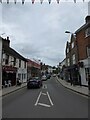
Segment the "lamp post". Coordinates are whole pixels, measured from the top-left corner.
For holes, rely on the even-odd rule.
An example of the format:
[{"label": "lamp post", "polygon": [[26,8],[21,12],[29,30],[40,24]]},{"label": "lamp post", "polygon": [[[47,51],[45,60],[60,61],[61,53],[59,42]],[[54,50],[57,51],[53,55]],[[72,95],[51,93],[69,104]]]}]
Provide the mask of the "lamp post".
[{"label": "lamp post", "polygon": [[0,36],[0,91],[2,88],[2,38]]}]

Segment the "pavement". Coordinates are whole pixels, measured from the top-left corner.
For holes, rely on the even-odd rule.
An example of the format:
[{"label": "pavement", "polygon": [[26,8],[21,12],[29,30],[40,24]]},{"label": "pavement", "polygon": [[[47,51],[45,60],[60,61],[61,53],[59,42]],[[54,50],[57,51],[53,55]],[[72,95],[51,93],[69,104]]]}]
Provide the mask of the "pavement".
[{"label": "pavement", "polygon": [[57,77],[57,80],[65,87],[73,91],[86,96],[90,96],[89,92],[90,92],[88,89],[88,87],[76,85],[70,85],[72,84],[68,82]]},{"label": "pavement", "polygon": [[[70,86],[72,85],[68,82],[66,82],[66,81],[61,79],[57,77],[58,82],[59,81],[61,85],[73,91],[81,94],[86,96],[90,96],[89,92],[88,87],[80,86],[77,85],[73,86],[74,85]],[[4,96],[8,94],[21,89],[25,87],[26,87],[27,83],[24,83],[20,86],[13,86],[5,88],[4,87],[1,91],[0,89],[0,96]]]},{"label": "pavement", "polygon": [[8,87],[2,89],[1,91],[0,89],[0,96],[4,96],[11,93],[21,89],[25,87],[26,87],[27,83],[25,83],[27,82],[23,83],[19,86],[15,86],[17,85]]}]

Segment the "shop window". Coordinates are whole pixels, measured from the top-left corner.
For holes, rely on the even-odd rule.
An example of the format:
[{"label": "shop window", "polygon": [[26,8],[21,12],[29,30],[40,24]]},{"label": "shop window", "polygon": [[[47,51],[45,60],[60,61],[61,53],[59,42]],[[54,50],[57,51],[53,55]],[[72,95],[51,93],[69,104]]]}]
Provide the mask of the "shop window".
[{"label": "shop window", "polygon": [[88,81],[88,77],[90,74],[90,66],[89,68],[85,68],[86,77],[86,81]]}]

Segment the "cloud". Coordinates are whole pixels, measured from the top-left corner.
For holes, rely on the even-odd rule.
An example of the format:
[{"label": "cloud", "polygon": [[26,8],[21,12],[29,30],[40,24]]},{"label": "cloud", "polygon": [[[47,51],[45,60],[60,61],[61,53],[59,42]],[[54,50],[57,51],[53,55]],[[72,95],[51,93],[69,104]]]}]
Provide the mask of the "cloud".
[{"label": "cloud", "polygon": [[71,30],[69,31],[73,32],[77,29],[82,25],[83,25],[85,21],[84,20],[87,14],[87,3],[78,3],[78,4],[62,2],[59,5],[54,3],[50,4],[45,3],[42,5],[39,3],[34,4],[34,5],[26,3],[23,6],[19,3],[17,3],[17,5],[12,4],[8,5],[7,4],[3,4],[2,9],[3,18],[2,16],[3,23],[2,26],[2,32],[4,32],[8,35],[14,36],[12,37],[11,38],[11,45],[16,51],[20,52],[23,56],[28,57],[35,57],[43,60],[45,63],[53,65],[56,65],[65,58],[65,45],[67,41],[68,39],[69,41],[69,35],[66,35],[65,32],[67,30]]}]

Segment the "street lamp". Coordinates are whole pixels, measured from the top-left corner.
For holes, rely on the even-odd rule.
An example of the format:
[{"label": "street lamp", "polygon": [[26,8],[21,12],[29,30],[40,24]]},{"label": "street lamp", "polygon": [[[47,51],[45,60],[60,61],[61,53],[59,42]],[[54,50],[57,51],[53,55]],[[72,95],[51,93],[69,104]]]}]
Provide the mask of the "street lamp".
[{"label": "street lamp", "polygon": [[74,36],[75,39],[76,37],[76,33],[73,33],[69,31],[65,31],[65,33],[70,34]]}]

